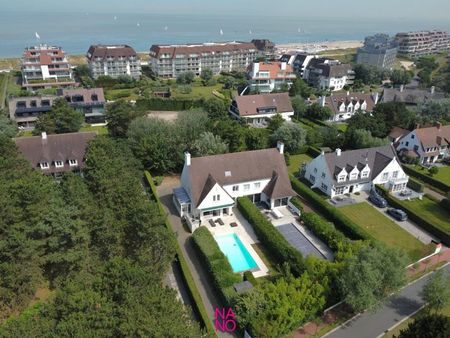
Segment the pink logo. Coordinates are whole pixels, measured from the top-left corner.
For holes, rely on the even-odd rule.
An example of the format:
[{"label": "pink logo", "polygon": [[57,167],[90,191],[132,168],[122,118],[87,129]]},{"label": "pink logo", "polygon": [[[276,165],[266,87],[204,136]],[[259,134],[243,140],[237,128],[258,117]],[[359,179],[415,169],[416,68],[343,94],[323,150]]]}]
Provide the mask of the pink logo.
[{"label": "pink logo", "polygon": [[232,308],[216,308],[215,311],[215,317],[214,322],[216,331],[227,332],[233,332],[236,330],[237,326],[236,321],[236,317],[234,313]]}]

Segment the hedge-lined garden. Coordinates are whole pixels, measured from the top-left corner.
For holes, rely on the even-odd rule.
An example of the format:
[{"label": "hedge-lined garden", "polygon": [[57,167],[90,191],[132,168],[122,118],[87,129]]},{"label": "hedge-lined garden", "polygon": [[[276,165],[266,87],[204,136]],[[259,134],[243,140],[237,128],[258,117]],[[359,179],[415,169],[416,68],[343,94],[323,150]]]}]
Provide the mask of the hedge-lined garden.
[{"label": "hedge-lined garden", "polygon": [[427,173],[416,170],[416,169],[409,165],[403,165],[402,167],[405,172],[409,175],[414,177],[440,190],[444,192],[450,192],[450,186],[441,181],[430,176]]},{"label": "hedge-lined garden", "polygon": [[287,261],[293,273],[298,276],[303,272],[305,268],[302,254],[292,247],[278,231],[263,215],[255,205],[246,197],[242,197],[237,200],[238,209],[249,222],[252,226],[257,236],[266,249],[276,261],[280,265]]},{"label": "hedge-lined garden", "polygon": [[143,99],[138,99],[136,102],[136,109],[139,111],[160,110],[161,111],[179,111],[188,110],[194,108],[199,108],[203,106],[204,101],[201,99],[194,100],[186,99],[175,99],[153,98],[147,98]]},{"label": "hedge-lined garden", "polygon": [[408,181],[408,182],[407,186],[411,189],[417,192],[422,193],[424,190],[424,185],[420,182],[417,180],[410,177]]},{"label": "hedge-lined garden", "polygon": [[224,305],[231,305],[233,299],[236,295],[233,285],[242,281],[242,277],[238,274],[234,273],[228,260],[219,247],[209,230],[205,227],[200,227],[194,231],[192,237],[195,245],[203,261],[207,268],[215,289],[220,296]]},{"label": "hedge-lined garden", "polygon": [[[445,245],[450,245],[450,212],[446,211],[441,205],[432,200],[425,195],[422,200],[403,201],[399,200],[393,196],[382,186],[377,186],[377,188],[386,199],[391,206],[404,210],[410,219],[429,232],[440,239]],[[446,215],[448,215],[447,222],[443,221]],[[426,214],[431,211],[433,213]]]},{"label": "hedge-lined garden", "polygon": [[362,229],[336,208],[330,204],[306,185],[292,175],[290,175],[291,183],[294,190],[306,199],[316,208],[329,220],[335,223],[336,227],[347,236],[355,240],[361,239],[370,240],[374,238],[370,234]]},{"label": "hedge-lined garden", "polygon": [[[214,328],[205,308],[200,294],[189,268],[188,264],[184,257],[177,242],[176,249],[177,251],[176,256],[184,281],[187,286],[187,289],[192,300],[192,303],[194,307],[193,311],[197,314],[201,321],[202,326],[211,334],[215,332]],[[162,215],[166,214],[158,195],[156,187],[154,183],[153,178],[149,172],[145,171],[145,178],[150,189],[151,193],[151,198],[157,203],[159,210]],[[167,228],[172,231],[171,227],[166,216],[165,218],[165,223]]]}]

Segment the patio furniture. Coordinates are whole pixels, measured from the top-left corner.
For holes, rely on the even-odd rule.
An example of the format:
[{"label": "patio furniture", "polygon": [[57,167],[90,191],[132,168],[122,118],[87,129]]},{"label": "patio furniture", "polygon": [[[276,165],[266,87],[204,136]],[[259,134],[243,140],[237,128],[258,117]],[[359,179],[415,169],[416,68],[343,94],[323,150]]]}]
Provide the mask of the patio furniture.
[{"label": "patio furniture", "polygon": [[412,191],[410,190],[404,190],[400,192],[400,195],[406,197],[406,196],[410,196],[412,195]]},{"label": "patio furniture", "polygon": [[221,218],[219,218],[215,221],[218,223],[222,226],[225,224]]},{"label": "patio furniture", "polygon": [[233,227],[237,227],[239,225],[235,222],[233,222],[229,224],[231,225],[229,226]]},{"label": "patio furniture", "polygon": [[211,227],[215,227],[216,226],[215,222],[211,219],[208,220],[210,221],[208,221],[211,226]]}]

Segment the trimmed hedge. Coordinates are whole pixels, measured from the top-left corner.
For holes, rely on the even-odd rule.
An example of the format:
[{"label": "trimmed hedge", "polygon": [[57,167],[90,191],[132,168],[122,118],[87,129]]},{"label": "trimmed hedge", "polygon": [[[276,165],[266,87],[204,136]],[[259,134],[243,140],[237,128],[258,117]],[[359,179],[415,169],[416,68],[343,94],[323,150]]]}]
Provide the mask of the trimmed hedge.
[{"label": "trimmed hedge", "polygon": [[441,206],[443,208],[449,211],[450,211],[450,199],[446,198],[447,199],[444,199],[439,203]]},{"label": "trimmed hedge", "polygon": [[257,281],[252,272],[250,271],[245,271],[243,275],[244,279],[244,280],[249,282],[254,286],[258,285],[257,284]]},{"label": "trimmed hedge", "polygon": [[417,192],[422,193],[424,190],[424,185],[418,181],[410,177],[408,181],[408,182],[407,186],[413,190]]},{"label": "trimmed hedge", "polygon": [[[187,290],[192,301],[193,306],[193,310],[201,321],[202,326],[206,329],[209,334],[215,335],[215,330],[209,317],[200,294],[189,268],[188,264],[176,240],[176,260],[182,273],[183,279],[187,287]],[[160,213],[165,216],[165,225],[172,234],[172,228],[166,215],[166,213],[159,198],[154,181],[151,175],[147,170],[144,174],[151,191],[153,200],[157,203]]]},{"label": "trimmed hedge", "polygon": [[308,149],[307,154],[314,158],[320,155],[321,155],[321,149],[320,149],[316,147],[310,146]]},{"label": "trimmed hedge", "polygon": [[336,253],[348,250],[351,242],[344,234],[336,229],[335,228],[332,223],[328,222],[320,216],[316,214],[312,213],[305,213],[301,215],[301,219],[306,227],[311,230],[314,234],[324,242]]},{"label": "trimmed hedge", "polygon": [[253,227],[256,234],[260,241],[276,260],[278,264],[288,263],[293,273],[298,276],[304,272],[305,268],[302,254],[289,244],[283,236],[276,229],[247,197],[239,197],[237,201],[238,208],[243,215]]},{"label": "trimmed hedge", "polygon": [[304,212],[303,205],[302,205],[300,200],[297,196],[293,196],[295,197],[291,198],[290,202],[302,213]]},{"label": "trimmed hedge", "polygon": [[223,254],[211,233],[206,227],[200,227],[195,230],[192,236],[193,241],[203,261],[206,265],[214,286],[217,292],[222,297],[223,304],[227,305],[231,305],[232,300],[236,294],[233,288],[234,284],[242,281],[242,277],[238,274],[234,273],[228,260],[224,254]]},{"label": "trimmed hedge", "polygon": [[445,245],[450,246],[450,234],[449,234],[437,227],[426,219],[422,217],[422,215],[412,208],[406,203],[392,196],[385,188],[381,186],[377,186],[377,188],[388,202],[392,206],[404,210],[407,214],[410,219],[429,232],[441,240]]},{"label": "trimmed hedge", "polygon": [[200,99],[196,100],[180,99],[171,99],[161,98],[144,98],[142,99],[138,99],[135,106],[138,111],[158,110],[163,111],[177,111],[188,110],[194,108],[199,108],[203,106],[204,101]]},{"label": "trimmed hedge", "polygon": [[334,223],[339,230],[352,239],[357,240],[361,239],[368,240],[376,240],[371,235],[360,227],[335,207],[330,204],[311,189],[291,174],[290,178],[293,189],[300,195],[306,199],[316,208],[329,220]]},{"label": "trimmed hedge", "polygon": [[415,177],[431,185],[440,190],[445,192],[449,192],[450,190],[450,186],[438,180],[411,167],[406,165],[402,165],[402,167],[407,174],[411,176]]}]

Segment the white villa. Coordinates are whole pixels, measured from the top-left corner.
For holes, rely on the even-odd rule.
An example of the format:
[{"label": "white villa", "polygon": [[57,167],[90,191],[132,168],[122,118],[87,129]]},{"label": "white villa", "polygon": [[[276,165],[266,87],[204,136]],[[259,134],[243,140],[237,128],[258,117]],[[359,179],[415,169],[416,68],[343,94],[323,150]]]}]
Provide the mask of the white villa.
[{"label": "white villa", "polygon": [[434,163],[450,156],[450,126],[442,126],[439,122],[434,126],[421,128],[417,125],[415,129],[404,136],[397,141],[397,150],[400,154],[419,159],[420,164]]},{"label": "white villa", "polygon": [[401,191],[405,189],[409,178],[402,169],[395,150],[392,145],[348,151],[342,151],[339,149],[332,153],[323,153],[307,164],[304,169],[304,176],[308,181],[312,183],[312,188],[317,188],[332,198],[336,196],[351,193],[362,191],[370,191],[373,186],[378,184],[384,186],[391,191]]},{"label": "white villa", "polygon": [[181,178],[181,186],[174,189],[173,200],[179,212],[180,216],[185,218],[192,232],[209,219],[216,219],[222,216],[232,215],[236,198],[244,196],[250,197],[254,203],[263,202],[271,209],[288,205],[290,198],[296,195],[291,186],[283,154],[284,150],[284,144],[279,142],[277,148],[192,158],[189,153],[185,153],[185,162]]},{"label": "white villa", "polygon": [[258,126],[262,127],[266,126],[267,120],[273,118],[278,113],[282,116],[284,120],[289,121],[294,114],[294,110],[288,93],[276,93],[272,94],[265,94],[253,95],[237,96],[231,104],[229,112],[232,117],[236,119],[243,120],[248,124],[252,126],[258,127]]}]

